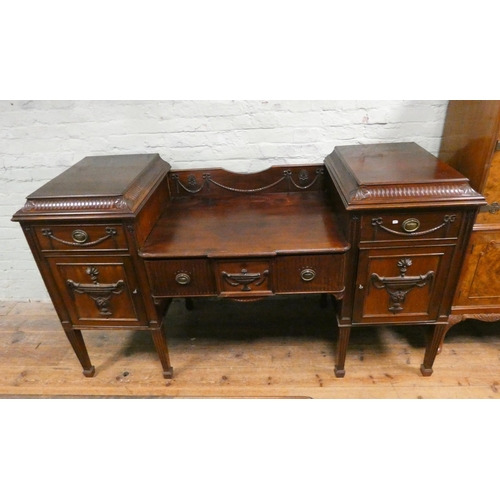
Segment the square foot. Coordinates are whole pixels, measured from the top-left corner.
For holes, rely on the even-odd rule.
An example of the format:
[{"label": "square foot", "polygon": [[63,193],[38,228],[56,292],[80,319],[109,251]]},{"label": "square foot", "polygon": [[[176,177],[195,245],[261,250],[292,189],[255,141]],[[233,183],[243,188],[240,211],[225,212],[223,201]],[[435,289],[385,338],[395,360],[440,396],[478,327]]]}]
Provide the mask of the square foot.
[{"label": "square foot", "polygon": [[424,377],[428,377],[432,375],[433,371],[433,369],[431,368],[425,368],[423,364],[420,366],[420,370],[421,372]]}]

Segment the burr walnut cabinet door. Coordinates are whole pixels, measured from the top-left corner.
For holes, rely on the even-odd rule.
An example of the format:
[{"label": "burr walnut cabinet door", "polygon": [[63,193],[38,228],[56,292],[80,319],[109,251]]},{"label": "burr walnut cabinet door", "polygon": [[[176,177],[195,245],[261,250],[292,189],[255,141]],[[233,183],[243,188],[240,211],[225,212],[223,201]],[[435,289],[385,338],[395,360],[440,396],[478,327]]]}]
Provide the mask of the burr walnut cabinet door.
[{"label": "burr walnut cabinet door", "polygon": [[93,325],[112,326],[132,326],[147,325],[146,317],[141,295],[130,258],[123,256],[116,256],[107,258],[66,258],[56,257],[47,259],[58,288],[74,325],[89,326]]},{"label": "burr walnut cabinet door", "polygon": [[354,322],[368,323],[415,322],[436,320],[449,268],[454,246],[441,246],[406,249],[397,248],[361,250],[360,255],[353,316]]},{"label": "burr walnut cabinet door", "polygon": [[500,301],[500,228],[495,231],[477,231],[473,233],[469,246],[469,252],[465,260],[462,273],[458,287],[455,302],[455,306],[471,306],[475,307],[488,306],[494,306],[499,307]]},{"label": "burr walnut cabinet door", "polygon": [[[500,151],[497,151],[493,154],[491,163],[488,171],[487,178],[483,194],[488,202],[488,206],[481,210],[476,219],[476,224],[500,224]],[[500,140],[500,135],[498,139]]]}]

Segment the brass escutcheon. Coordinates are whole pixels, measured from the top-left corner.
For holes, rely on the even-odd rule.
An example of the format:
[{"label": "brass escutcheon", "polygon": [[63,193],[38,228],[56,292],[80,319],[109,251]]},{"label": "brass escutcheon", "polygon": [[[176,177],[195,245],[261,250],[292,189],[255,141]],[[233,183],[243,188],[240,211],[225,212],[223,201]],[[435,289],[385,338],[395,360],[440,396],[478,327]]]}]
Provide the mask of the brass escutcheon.
[{"label": "brass escutcheon", "polygon": [[175,278],[176,282],[181,285],[186,285],[190,283],[191,279],[191,277],[186,273],[178,273]]},{"label": "brass escutcheon", "polygon": [[405,232],[410,233],[412,233],[416,231],[420,228],[420,222],[418,219],[414,218],[409,218],[411,219],[406,219],[402,224],[402,228]]},{"label": "brass escutcheon", "polygon": [[72,232],[72,237],[75,242],[81,244],[86,243],[89,237],[87,233],[83,230],[79,229],[77,229]]},{"label": "brass escutcheon", "polygon": [[301,279],[305,282],[309,282],[313,280],[315,278],[316,274],[316,272],[312,269],[308,268],[301,271],[300,276],[301,274]]}]

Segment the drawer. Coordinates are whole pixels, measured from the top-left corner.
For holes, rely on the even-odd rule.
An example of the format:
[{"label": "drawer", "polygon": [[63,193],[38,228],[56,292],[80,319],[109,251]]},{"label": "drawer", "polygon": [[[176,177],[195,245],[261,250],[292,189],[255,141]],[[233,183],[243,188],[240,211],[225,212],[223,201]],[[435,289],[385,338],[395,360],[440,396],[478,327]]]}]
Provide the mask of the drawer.
[{"label": "drawer", "polygon": [[453,211],[443,211],[423,212],[415,211],[375,213],[364,215],[361,222],[361,242],[390,241],[398,240],[403,241],[409,241],[413,239],[432,239],[457,238],[459,233],[463,216],[463,212]]},{"label": "drawer", "polygon": [[273,294],[272,279],[273,275],[272,268],[272,261],[267,259],[232,260],[229,259],[219,260],[214,263],[215,276],[220,296],[233,297],[259,297]]},{"label": "drawer", "polygon": [[129,257],[91,258],[49,257],[47,260],[61,297],[70,315],[73,325],[129,326],[133,327],[147,324],[143,301],[132,263]]},{"label": "drawer", "polygon": [[122,225],[90,224],[72,224],[70,225],[47,225],[37,226],[33,228],[40,248],[44,251],[70,251],[93,250],[126,250],[128,247],[126,238]]},{"label": "drawer", "polygon": [[303,256],[285,256],[276,258],[276,293],[336,293],[344,291],[345,261],[345,254],[335,254],[331,255]]},{"label": "drawer", "polygon": [[154,297],[165,297],[184,296],[188,297],[197,296],[212,296],[217,294],[217,290],[210,263],[207,259],[186,259],[182,260],[146,260],[145,263],[148,277]]}]

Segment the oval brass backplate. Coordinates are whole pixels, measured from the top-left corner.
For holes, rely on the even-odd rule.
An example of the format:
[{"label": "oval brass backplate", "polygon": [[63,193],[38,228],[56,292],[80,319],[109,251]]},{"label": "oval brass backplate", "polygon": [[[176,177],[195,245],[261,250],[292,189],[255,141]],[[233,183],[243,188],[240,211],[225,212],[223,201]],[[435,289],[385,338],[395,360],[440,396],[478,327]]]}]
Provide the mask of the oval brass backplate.
[{"label": "oval brass backplate", "polygon": [[72,237],[75,242],[81,244],[86,243],[89,237],[87,233],[83,230],[79,229],[72,231]]},{"label": "oval brass backplate", "polygon": [[411,219],[406,219],[402,224],[402,228],[405,232],[410,233],[412,233],[416,231],[420,228],[420,222],[418,219],[414,218],[409,218]]},{"label": "oval brass backplate", "polygon": [[181,285],[185,285],[189,284],[191,280],[190,276],[186,273],[178,273],[175,278],[176,282]]},{"label": "oval brass backplate", "polygon": [[316,272],[312,269],[310,269],[308,268],[301,271],[300,276],[301,274],[301,279],[306,282],[312,281],[315,277],[316,276]]}]

